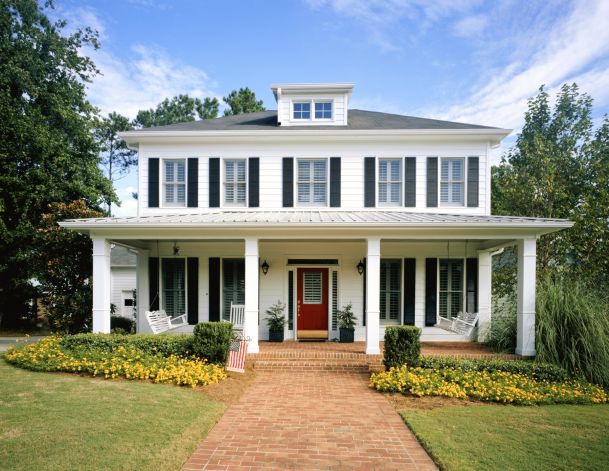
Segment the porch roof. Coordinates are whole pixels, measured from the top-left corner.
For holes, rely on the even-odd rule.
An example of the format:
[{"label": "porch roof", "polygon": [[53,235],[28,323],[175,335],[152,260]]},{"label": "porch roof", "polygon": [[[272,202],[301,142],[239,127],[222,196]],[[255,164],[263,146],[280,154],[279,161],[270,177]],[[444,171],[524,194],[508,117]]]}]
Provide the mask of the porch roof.
[{"label": "porch roof", "polygon": [[85,231],[98,229],[123,228],[235,228],[309,228],[384,228],[457,228],[470,229],[474,228],[533,229],[540,234],[552,232],[573,226],[573,222],[563,219],[556,219],[506,216],[427,213],[398,210],[304,210],[215,210],[186,214],[151,215],[147,216],[71,219],[63,221],[60,225],[70,229]]}]

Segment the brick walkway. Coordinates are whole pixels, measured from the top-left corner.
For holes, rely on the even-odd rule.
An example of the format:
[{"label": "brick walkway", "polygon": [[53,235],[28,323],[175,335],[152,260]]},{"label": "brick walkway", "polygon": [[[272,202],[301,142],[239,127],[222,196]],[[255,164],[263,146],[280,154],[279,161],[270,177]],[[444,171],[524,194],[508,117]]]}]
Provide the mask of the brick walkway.
[{"label": "brick walkway", "polygon": [[290,470],[431,470],[437,468],[384,396],[367,387],[367,376],[351,373],[309,372],[260,372],[237,403],[231,406],[184,466],[182,471],[215,470],[256,470],[263,469]]}]

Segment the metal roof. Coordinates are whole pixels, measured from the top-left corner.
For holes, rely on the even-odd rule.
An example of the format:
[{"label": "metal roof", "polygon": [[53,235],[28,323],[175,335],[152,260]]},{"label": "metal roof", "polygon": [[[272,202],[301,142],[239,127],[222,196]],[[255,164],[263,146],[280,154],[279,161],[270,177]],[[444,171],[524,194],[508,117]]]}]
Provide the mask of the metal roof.
[{"label": "metal roof", "polygon": [[188,227],[244,227],[303,227],[316,226],[337,227],[356,226],[407,227],[436,227],[447,226],[470,227],[474,226],[485,227],[529,227],[537,227],[541,229],[570,227],[573,223],[564,219],[556,219],[484,215],[466,215],[413,212],[401,210],[269,210],[210,210],[201,213],[81,219],[73,219],[62,221],[61,226],[77,229],[87,229],[117,227],[164,227],[173,226],[177,228]]},{"label": "metal roof", "polygon": [[311,130],[343,129],[350,130],[489,130],[502,130],[499,128],[432,119],[370,111],[352,109],[348,111],[348,125],[344,126],[329,125],[283,126],[277,126],[277,111],[273,110],[229,116],[213,119],[208,119],[141,129],[120,134],[128,137],[130,133],[190,131],[211,131],[268,130],[272,129],[281,130],[287,129],[292,131],[296,129]]}]

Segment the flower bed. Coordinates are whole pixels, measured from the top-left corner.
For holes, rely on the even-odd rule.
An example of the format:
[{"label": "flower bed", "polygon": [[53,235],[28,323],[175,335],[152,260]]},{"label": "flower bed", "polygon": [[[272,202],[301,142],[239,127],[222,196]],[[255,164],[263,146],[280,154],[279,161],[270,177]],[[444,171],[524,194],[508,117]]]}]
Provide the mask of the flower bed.
[{"label": "flower bed", "polygon": [[215,383],[226,378],[227,374],[223,367],[192,357],[183,357],[173,354],[166,356],[146,352],[131,345],[122,345],[109,349],[98,349],[92,348],[71,350],[63,346],[61,337],[47,337],[35,343],[11,349],[4,354],[6,361],[22,368],[37,371],[56,371],[82,373],[94,376],[102,376],[108,379],[120,377],[131,379],[149,380],[156,383],[168,383],[193,387]]},{"label": "flower bed", "polygon": [[418,396],[440,396],[525,405],[542,404],[602,404],[609,402],[609,397],[603,388],[583,381],[575,380],[553,381],[537,379],[525,374],[503,371],[496,369],[491,371],[463,368],[456,365],[451,367],[431,368],[403,366],[371,375],[369,386],[383,392],[396,392]]}]

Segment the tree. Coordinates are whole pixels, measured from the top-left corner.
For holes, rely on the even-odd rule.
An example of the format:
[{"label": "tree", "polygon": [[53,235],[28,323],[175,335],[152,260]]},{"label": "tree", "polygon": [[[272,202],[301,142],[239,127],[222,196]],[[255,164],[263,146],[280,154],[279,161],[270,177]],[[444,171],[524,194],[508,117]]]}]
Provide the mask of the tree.
[{"label": "tree", "polygon": [[228,116],[254,112],[265,111],[265,108],[262,100],[257,100],[254,92],[247,87],[237,90],[233,90],[225,97],[223,97],[223,101],[230,107],[224,110],[224,115]]},{"label": "tree", "polygon": [[97,72],[92,60],[80,54],[85,45],[98,47],[96,33],[89,29],[78,30],[70,34],[64,34],[65,21],[52,22],[46,15],[47,9],[53,7],[51,1],[42,6],[35,0],[11,0],[0,3],[0,189],[0,285],[2,301],[0,308],[5,314],[4,320],[13,321],[26,313],[28,302],[35,293],[31,280],[35,278],[33,240],[41,221],[41,217],[51,203],[83,199],[90,208],[99,208],[102,202],[117,201],[111,185],[98,166],[98,150],[92,131],[96,109],[87,101],[85,86]]},{"label": "tree", "polygon": [[[101,119],[95,129],[95,135],[100,148],[100,156],[101,164],[105,166],[107,173],[107,178],[113,183],[126,173],[131,167],[137,165],[137,158],[136,151],[129,149],[125,141],[119,138],[116,133],[133,129],[133,125],[128,118],[117,113],[112,112],[106,117]],[[108,213],[111,214],[111,202],[108,203]]]},{"label": "tree", "polygon": [[92,324],[92,287],[91,283],[92,271],[92,242],[89,236],[62,228],[58,224],[60,220],[71,218],[89,218],[103,216],[101,212],[90,209],[82,199],[68,203],[51,203],[46,213],[42,215],[41,225],[35,239],[35,249],[41,292],[41,299],[45,308],[50,327],[53,332],[66,333],[74,333],[90,331]]},{"label": "tree", "polygon": [[167,98],[157,105],[156,109],[143,110],[139,111],[136,117],[135,122],[136,127],[152,127],[194,121],[198,118],[201,119],[212,119],[218,117],[219,101],[215,98],[205,98],[202,102],[200,99],[181,94],[170,99]]}]

